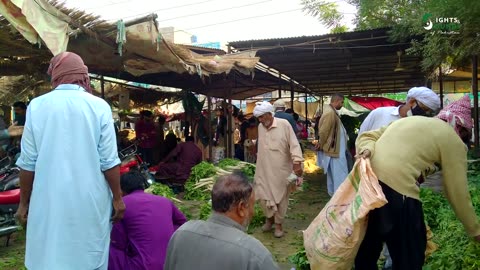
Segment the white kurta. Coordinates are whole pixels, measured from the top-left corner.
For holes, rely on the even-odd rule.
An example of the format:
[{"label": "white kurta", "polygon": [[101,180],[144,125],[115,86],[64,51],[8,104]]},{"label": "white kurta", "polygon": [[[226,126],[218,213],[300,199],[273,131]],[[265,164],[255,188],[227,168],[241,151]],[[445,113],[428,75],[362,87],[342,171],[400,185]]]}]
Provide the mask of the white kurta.
[{"label": "white kurta", "polygon": [[35,176],[28,214],[27,237],[25,263],[28,270],[94,270],[106,270],[108,264],[109,244],[111,225],[109,220],[112,214],[111,193],[103,172],[119,164],[116,141],[111,109],[105,101],[86,92],[79,85],[59,85],[56,90],[32,100],[28,108],[26,122],[21,145],[22,150],[17,165],[26,171],[35,171]]},{"label": "white kurta", "polygon": [[399,112],[399,107],[389,106],[391,107],[381,107],[374,110],[370,112],[361,125],[358,133],[359,137],[363,132],[365,132],[378,129],[384,126],[388,125],[392,122],[401,118]]},{"label": "white kurta", "polygon": [[340,130],[341,131],[340,138],[340,144],[339,157],[335,158],[327,155],[324,155],[322,151],[317,151],[317,164],[322,167],[327,175],[327,190],[329,195],[333,196],[334,193],[343,182],[346,178],[349,172],[348,169],[348,165],[346,156],[347,136],[347,132],[342,124]]},{"label": "white kurta", "polygon": [[280,203],[287,193],[287,188],[289,184],[288,177],[292,172],[294,162],[300,163],[304,161],[302,152],[299,143],[291,126],[287,120],[274,118],[272,126],[267,130],[261,123],[258,128],[258,139],[257,168],[255,174],[255,193],[256,199],[267,201],[267,205],[273,206]]}]

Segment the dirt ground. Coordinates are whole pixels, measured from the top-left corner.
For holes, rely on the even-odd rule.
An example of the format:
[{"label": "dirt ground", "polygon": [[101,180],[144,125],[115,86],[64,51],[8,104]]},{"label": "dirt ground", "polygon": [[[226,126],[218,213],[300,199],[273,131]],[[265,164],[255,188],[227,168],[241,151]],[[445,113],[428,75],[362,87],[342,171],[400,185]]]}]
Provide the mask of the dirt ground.
[{"label": "dirt ground", "polygon": [[304,191],[298,192],[291,196],[289,208],[284,226],[285,236],[280,239],[275,238],[272,232],[268,233],[263,233],[259,227],[254,230],[253,236],[260,240],[272,253],[282,269],[289,270],[294,266],[288,262],[288,257],[296,252],[303,244],[302,235],[302,231],[306,229],[311,222],[318,214],[329,199],[326,189],[326,177],[319,171],[307,174],[305,179],[308,184]]},{"label": "dirt ground", "polygon": [[[260,240],[273,254],[282,269],[290,270],[293,266],[288,261],[288,257],[296,252],[298,248],[303,245],[302,238],[302,230],[306,229],[310,223],[320,211],[329,199],[326,189],[326,178],[316,165],[315,157],[313,152],[307,150],[305,154],[305,172],[306,170],[305,180],[306,184],[303,191],[297,192],[290,197],[290,202],[284,226],[285,232],[285,236],[280,239],[273,237],[273,232],[267,233],[263,233],[260,228],[253,229],[253,236]],[[14,235],[10,242],[10,246],[5,247],[5,239],[0,237],[0,269],[5,270],[23,270],[25,242],[24,231]],[[192,203],[191,207],[198,209],[198,204]]]},{"label": "dirt ground", "polygon": [[23,231],[13,235],[10,241],[10,245],[7,247],[5,246],[6,240],[4,237],[0,238],[0,269],[5,270],[20,270],[27,269],[23,265],[24,260],[25,242],[25,235]]}]

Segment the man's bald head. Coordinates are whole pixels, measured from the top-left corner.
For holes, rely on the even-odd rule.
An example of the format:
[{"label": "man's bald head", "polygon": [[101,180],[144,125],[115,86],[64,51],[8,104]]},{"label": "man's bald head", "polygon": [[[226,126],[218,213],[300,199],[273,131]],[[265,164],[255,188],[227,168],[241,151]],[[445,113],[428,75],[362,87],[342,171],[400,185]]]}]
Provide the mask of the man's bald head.
[{"label": "man's bald head", "polygon": [[332,95],[330,103],[336,110],[338,110],[342,108],[344,103],[344,95],[340,94],[341,93],[337,93]]}]

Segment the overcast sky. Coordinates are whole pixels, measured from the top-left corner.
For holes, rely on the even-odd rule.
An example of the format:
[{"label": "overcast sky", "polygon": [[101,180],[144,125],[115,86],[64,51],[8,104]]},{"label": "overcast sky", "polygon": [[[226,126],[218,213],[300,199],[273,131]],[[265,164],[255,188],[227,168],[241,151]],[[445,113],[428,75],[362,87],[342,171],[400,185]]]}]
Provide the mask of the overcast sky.
[{"label": "overcast sky", "polygon": [[[76,8],[99,15],[104,19],[115,21],[119,19],[129,20],[153,13],[157,13],[160,27],[172,26],[197,36],[199,43],[214,42],[220,42],[225,43],[231,41],[311,35],[320,35],[330,32],[314,18],[301,11],[300,0],[246,0],[242,1],[226,0],[181,0],[171,1],[145,0],[65,0],[67,6]],[[330,0],[337,3],[345,16],[345,23],[351,27],[355,11],[354,7],[343,1]]]}]

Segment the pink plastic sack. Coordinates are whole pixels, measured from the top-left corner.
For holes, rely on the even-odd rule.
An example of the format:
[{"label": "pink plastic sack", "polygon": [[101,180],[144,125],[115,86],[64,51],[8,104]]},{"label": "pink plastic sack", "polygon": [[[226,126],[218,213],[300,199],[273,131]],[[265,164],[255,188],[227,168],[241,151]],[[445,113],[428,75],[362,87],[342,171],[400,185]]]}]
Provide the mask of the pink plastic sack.
[{"label": "pink plastic sack", "polygon": [[343,269],[348,270],[352,269],[355,257],[366,233],[367,225],[367,215],[371,210],[381,207],[387,203],[387,201],[376,176],[373,172],[370,165],[370,160],[361,158],[356,161],[351,172],[340,186],[333,196],[320,213],[303,233],[305,250],[312,270],[326,270]]}]

